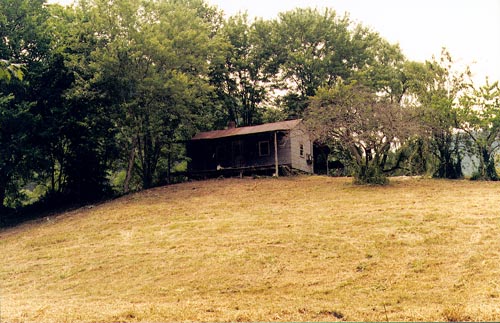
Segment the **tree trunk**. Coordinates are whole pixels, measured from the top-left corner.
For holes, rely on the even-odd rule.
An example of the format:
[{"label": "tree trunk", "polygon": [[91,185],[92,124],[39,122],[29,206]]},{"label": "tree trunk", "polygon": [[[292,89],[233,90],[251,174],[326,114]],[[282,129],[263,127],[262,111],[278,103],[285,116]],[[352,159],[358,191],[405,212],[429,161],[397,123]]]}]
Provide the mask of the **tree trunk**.
[{"label": "tree trunk", "polygon": [[55,160],[52,161],[51,170],[51,190],[50,188],[51,193],[55,193],[56,190],[55,189],[56,184],[55,175]]},{"label": "tree trunk", "polygon": [[125,180],[124,185],[124,193],[128,193],[129,191],[130,180],[131,180],[133,169],[135,162],[135,155],[136,157],[135,151],[137,143],[137,141],[135,137],[134,138],[132,142],[132,145],[129,156],[128,162],[128,166]]},{"label": "tree trunk", "polygon": [[457,158],[456,162],[454,164],[454,170],[455,176],[458,180],[458,178],[463,178],[462,165],[462,155],[461,157],[459,146],[460,148],[460,141],[458,135],[455,138],[455,146],[454,146],[456,158]]},{"label": "tree trunk", "polygon": [[491,155],[489,161],[489,162],[487,165],[487,175],[489,180],[496,181],[500,180],[500,178],[496,170],[495,165],[495,161],[493,157]]},{"label": "tree trunk", "polygon": [[143,189],[147,189],[152,187],[153,181],[152,161],[153,157],[153,151],[151,135],[147,129],[143,139],[144,151],[143,165],[142,166],[143,170],[142,179],[143,185]]},{"label": "tree trunk", "polygon": [[499,177],[497,173],[495,168],[494,155],[490,153],[490,152],[486,147],[482,147],[481,166],[482,167],[481,172],[482,179],[495,181],[499,180]]},{"label": "tree trunk", "polygon": [[434,139],[437,147],[438,156],[440,164],[437,171],[435,175],[440,178],[453,179],[457,179],[462,177],[461,165],[461,161],[459,153],[458,146],[453,149],[451,149],[453,141],[452,139],[452,135],[444,133],[438,135],[435,135]]},{"label": "tree trunk", "polygon": [[279,169],[278,152],[277,136],[277,132],[275,132],[274,135],[274,141],[275,165],[275,171],[276,177],[279,177]]},{"label": "tree trunk", "polygon": [[2,179],[0,179],[0,210],[7,208],[4,205],[5,197],[6,199],[7,182]]},{"label": "tree trunk", "polygon": [[479,164],[478,171],[479,179],[484,180],[488,179],[487,178],[487,171],[486,171],[489,158],[487,151],[482,147],[478,144],[479,156]]},{"label": "tree trunk", "polygon": [[330,176],[329,161],[329,153],[324,154],[327,156],[325,157],[326,163],[326,175],[329,176]]},{"label": "tree trunk", "polygon": [[5,189],[1,187],[0,188],[0,210],[4,208],[4,202],[6,194],[5,193]]},{"label": "tree trunk", "polygon": [[173,143],[169,142],[168,147],[167,165],[167,184],[171,184],[171,167],[172,151],[171,153],[172,148],[172,144]]}]

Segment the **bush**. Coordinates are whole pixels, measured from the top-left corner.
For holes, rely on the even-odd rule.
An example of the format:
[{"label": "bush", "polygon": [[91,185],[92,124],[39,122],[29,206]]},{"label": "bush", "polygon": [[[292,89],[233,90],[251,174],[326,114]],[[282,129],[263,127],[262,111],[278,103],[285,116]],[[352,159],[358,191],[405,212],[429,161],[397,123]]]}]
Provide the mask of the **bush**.
[{"label": "bush", "polygon": [[474,171],[476,172],[473,172],[470,179],[474,181],[481,180],[483,179],[481,175],[478,171]]},{"label": "bush", "polygon": [[377,167],[373,165],[367,166],[359,166],[355,168],[354,173],[354,183],[358,185],[388,185],[389,181],[386,175]]},{"label": "bush", "polygon": [[494,181],[498,181],[500,180],[500,176],[499,176],[495,166],[495,162],[492,158],[486,167],[485,174],[482,174],[479,170],[474,172],[471,177],[471,180],[479,180]]},{"label": "bush", "polygon": [[497,174],[500,174],[500,154],[497,154],[494,159],[495,161],[495,167]]},{"label": "bush", "polygon": [[497,172],[495,165],[495,159],[493,158],[491,158],[486,170],[488,179],[489,180],[497,181],[500,180],[500,178]]}]

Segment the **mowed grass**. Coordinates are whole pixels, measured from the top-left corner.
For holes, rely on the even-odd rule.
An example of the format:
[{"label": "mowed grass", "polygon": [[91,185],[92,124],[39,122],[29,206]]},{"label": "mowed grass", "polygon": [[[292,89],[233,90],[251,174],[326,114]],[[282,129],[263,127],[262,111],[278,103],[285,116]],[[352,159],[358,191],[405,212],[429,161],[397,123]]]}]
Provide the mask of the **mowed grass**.
[{"label": "mowed grass", "polygon": [[229,179],[187,183],[145,191],[90,208],[84,208],[13,228],[0,231],[0,313],[2,322],[142,322],[189,321],[400,321],[500,321],[500,183],[398,178],[386,187],[363,187],[352,185],[350,179],[305,176],[279,179]]}]

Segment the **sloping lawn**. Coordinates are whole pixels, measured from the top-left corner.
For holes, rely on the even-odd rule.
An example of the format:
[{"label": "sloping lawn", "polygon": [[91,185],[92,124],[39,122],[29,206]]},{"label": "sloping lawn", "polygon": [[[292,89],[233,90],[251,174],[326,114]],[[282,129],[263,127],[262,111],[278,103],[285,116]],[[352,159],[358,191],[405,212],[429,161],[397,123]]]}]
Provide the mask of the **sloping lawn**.
[{"label": "sloping lawn", "polygon": [[361,187],[352,185],[350,179],[306,176],[276,179],[231,179],[194,182],[158,188],[0,231],[0,322],[142,322],[189,321],[451,321],[500,321],[500,183],[397,178],[388,187]]}]

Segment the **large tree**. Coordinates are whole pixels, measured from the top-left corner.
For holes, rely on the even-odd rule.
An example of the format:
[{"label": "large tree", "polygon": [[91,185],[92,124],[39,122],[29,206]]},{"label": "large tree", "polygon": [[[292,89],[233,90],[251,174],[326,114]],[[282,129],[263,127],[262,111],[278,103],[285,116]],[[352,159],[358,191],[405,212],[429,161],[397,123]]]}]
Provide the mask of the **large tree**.
[{"label": "large tree", "polygon": [[37,83],[32,92],[36,100],[33,108],[38,120],[35,130],[36,134],[35,138],[37,147],[42,151],[43,157],[39,162],[41,169],[37,171],[37,182],[46,187],[45,202],[62,203],[84,202],[105,197],[110,191],[110,186],[107,178],[112,160],[116,158],[115,123],[111,118],[111,110],[103,98],[92,89],[91,82],[93,75],[90,71],[92,55],[104,42],[95,31],[92,19],[86,11],[78,7],[64,7],[57,5],[51,5],[47,7],[50,13],[47,23],[51,38],[51,49],[47,59],[46,67],[37,74]]},{"label": "large tree", "polygon": [[339,80],[335,85],[327,88],[320,88],[315,96],[311,98],[311,103],[305,113],[305,122],[315,139],[323,143],[337,145],[349,152],[356,182],[363,184],[387,184],[386,167],[389,153],[403,143],[416,132],[414,116],[409,108],[404,108],[385,97],[375,94],[369,89],[354,82],[348,85]]},{"label": "large tree", "polygon": [[[36,99],[32,89],[38,85],[38,76],[46,66],[49,50],[50,40],[47,33],[45,23],[48,17],[48,12],[42,0],[5,0],[0,3],[0,59],[2,67],[0,69],[0,208],[3,207],[7,196],[15,197],[24,181],[32,177],[40,156],[40,152],[33,141],[36,118],[33,111]],[[21,80],[17,71],[22,66],[24,76]],[[12,74],[17,77],[11,78]]]},{"label": "large tree", "polygon": [[261,122],[262,106],[271,91],[271,81],[277,70],[277,65],[273,63],[273,57],[282,49],[273,47],[277,44],[273,35],[271,22],[260,19],[250,23],[247,14],[240,13],[227,19],[220,31],[219,35],[224,44],[221,48],[221,57],[211,65],[211,82],[214,86],[219,100],[224,107],[222,111],[222,121],[233,121],[240,126],[252,125]]},{"label": "large tree", "polygon": [[422,65],[412,65],[412,84],[409,93],[414,94],[420,109],[420,120],[427,130],[426,136],[424,138],[428,143],[434,159],[433,176],[453,179],[462,177],[461,161],[462,157],[462,147],[460,134],[456,130],[459,124],[457,107],[460,94],[467,86],[470,73],[467,68],[464,72],[456,72],[453,68],[453,61],[448,51],[443,49],[440,57],[426,62]]},{"label": "large tree", "polygon": [[206,11],[203,2],[189,1],[146,1],[140,2],[129,0],[111,1],[95,0],[89,8],[98,35],[105,40],[105,44],[91,53],[92,61],[90,67],[93,76],[90,84],[116,111],[114,119],[120,131],[119,137],[124,148],[122,156],[127,160],[127,176],[125,182],[126,192],[133,171],[138,169],[143,188],[149,188],[158,181],[160,160],[168,156],[171,143],[186,137],[193,129],[198,117],[204,114],[203,108],[208,105],[211,91],[207,80],[208,66],[212,53],[212,20],[205,15]]},{"label": "large tree", "polygon": [[288,12],[281,13],[275,23],[275,30],[281,49],[276,59],[280,62],[280,86],[287,91],[284,100],[288,114],[293,117],[300,116],[307,104],[308,97],[315,95],[316,90],[323,84],[332,84],[337,77],[347,79],[350,75],[350,66],[355,58],[351,50],[349,26],[350,22],[347,16],[339,17],[335,11],[328,9],[322,12],[316,9],[306,9],[299,8]]},{"label": "large tree", "polygon": [[321,11],[314,9],[297,9],[282,13],[274,23],[275,37],[280,49],[274,60],[280,64],[278,88],[286,91],[282,100],[289,116],[294,117],[300,117],[308,102],[308,98],[315,95],[318,88],[322,86],[332,86],[339,78],[348,81],[355,79],[374,89],[382,91],[396,91],[392,83],[397,79],[394,71],[404,59],[398,46],[390,44],[375,32],[359,24],[354,24],[347,15],[339,16],[334,10],[328,9]]},{"label": "large tree", "polygon": [[461,122],[460,127],[468,136],[472,143],[473,151],[478,160],[478,166],[476,176],[477,179],[488,180],[499,180],[500,178],[495,166],[495,155],[500,149],[500,87],[498,81],[491,84],[487,81],[486,84],[478,88],[472,87],[470,91],[461,98],[461,105],[460,110]]}]

